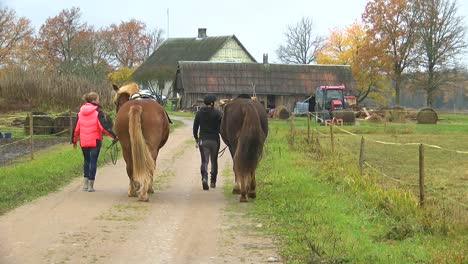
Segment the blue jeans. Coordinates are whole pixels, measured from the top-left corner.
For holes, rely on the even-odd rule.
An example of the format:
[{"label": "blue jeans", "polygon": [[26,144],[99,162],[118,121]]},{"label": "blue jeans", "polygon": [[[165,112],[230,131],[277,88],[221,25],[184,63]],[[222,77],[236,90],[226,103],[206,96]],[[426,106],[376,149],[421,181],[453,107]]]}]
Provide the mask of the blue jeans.
[{"label": "blue jeans", "polygon": [[95,180],[95,178],[97,167],[97,162],[101,146],[101,140],[96,140],[96,147],[84,147],[83,146],[82,151],[84,158],[84,166],[83,164],[84,177],[89,179],[90,180]]}]

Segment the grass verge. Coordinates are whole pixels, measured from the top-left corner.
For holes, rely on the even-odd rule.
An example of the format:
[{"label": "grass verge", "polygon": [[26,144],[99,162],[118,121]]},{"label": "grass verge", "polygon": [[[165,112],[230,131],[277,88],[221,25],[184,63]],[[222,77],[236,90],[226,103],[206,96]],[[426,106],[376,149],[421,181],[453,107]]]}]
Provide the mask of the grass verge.
[{"label": "grass verge", "polygon": [[396,188],[382,189],[376,182],[376,176],[371,174],[360,175],[355,165],[351,165],[349,156],[339,152],[331,153],[326,149],[315,145],[309,145],[300,137],[291,133],[289,126],[286,122],[270,122],[270,132],[267,142],[264,157],[257,171],[257,198],[249,207],[249,213],[267,226],[271,232],[279,237],[281,253],[286,263],[465,263],[468,233],[467,224],[451,222],[450,213],[432,208],[422,209],[417,206],[417,201],[411,193]]}]

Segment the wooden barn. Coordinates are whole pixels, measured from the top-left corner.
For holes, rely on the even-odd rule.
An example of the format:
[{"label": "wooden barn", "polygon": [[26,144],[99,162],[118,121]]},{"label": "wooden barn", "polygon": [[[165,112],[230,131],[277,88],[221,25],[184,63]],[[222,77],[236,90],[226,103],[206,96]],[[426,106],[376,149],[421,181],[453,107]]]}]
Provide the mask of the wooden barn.
[{"label": "wooden barn", "polygon": [[343,84],[349,89],[354,89],[354,83],[350,66],[342,65],[300,65],[268,64],[264,57],[264,63],[238,63],[179,61],[174,86],[174,90],[181,95],[180,108],[188,109],[201,104],[204,95],[208,93],[216,94],[218,99],[233,98],[240,94],[246,94],[255,95],[266,108],[273,109],[281,105],[291,111],[296,103],[306,99],[315,92],[315,88],[322,85],[339,85]]},{"label": "wooden barn", "polygon": [[205,28],[199,28],[197,38],[170,38],[165,40],[135,71],[132,75],[132,79],[144,88],[150,87],[162,94],[170,97],[173,96],[172,91],[172,83],[174,79],[179,61],[199,61],[256,63],[254,58],[241,43],[235,35],[223,36],[207,36]]}]

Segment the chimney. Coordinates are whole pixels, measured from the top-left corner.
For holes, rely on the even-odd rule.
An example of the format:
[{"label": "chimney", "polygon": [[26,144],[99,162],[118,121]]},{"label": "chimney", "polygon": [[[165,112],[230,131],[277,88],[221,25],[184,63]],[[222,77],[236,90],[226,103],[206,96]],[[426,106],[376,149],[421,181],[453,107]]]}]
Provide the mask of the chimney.
[{"label": "chimney", "polygon": [[263,64],[268,64],[268,53],[264,53],[263,56]]},{"label": "chimney", "polygon": [[206,28],[198,28],[198,38],[200,39],[205,38],[207,37],[206,32]]}]

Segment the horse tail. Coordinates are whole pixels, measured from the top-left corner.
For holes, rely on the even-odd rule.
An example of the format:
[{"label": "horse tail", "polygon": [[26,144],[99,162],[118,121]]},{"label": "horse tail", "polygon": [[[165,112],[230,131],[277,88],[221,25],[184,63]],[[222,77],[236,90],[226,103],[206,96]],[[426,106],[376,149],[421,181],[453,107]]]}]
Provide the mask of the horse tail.
[{"label": "horse tail", "polygon": [[139,191],[143,187],[148,188],[151,182],[151,178],[156,166],[143,136],[141,125],[141,119],[142,107],[138,105],[130,107],[129,115],[129,130],[131,151],[132,155],[133,169],[133,179],[140,184]]},{"label": "horse tail", "polygon": [[240,180],[244,182],[244,186],[249,190],[251,181],[256,168],[261,158],[263,149],[264,142],[266,137],[261,125],[260,119],[256,108],[250,104],[246,104],[247,107],[243,109],[244,118],[239,133],[237,148],[234,159],[237,165],[237,169],[243,176]]}]

